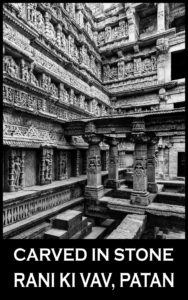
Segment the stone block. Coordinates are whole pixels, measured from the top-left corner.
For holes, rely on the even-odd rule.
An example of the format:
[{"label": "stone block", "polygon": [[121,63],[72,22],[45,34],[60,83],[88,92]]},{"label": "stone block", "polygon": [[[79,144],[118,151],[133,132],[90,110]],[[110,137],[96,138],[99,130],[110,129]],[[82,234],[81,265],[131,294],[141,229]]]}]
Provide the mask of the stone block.
[{"label": "stone block", "polygon": [[74,227],[78,226],[81,222],[83,213],[79,211],[72,210],[68,210],[64,212],[56,217],[53,221],[53,227],[55,228],[67,230],[69,231]]}]

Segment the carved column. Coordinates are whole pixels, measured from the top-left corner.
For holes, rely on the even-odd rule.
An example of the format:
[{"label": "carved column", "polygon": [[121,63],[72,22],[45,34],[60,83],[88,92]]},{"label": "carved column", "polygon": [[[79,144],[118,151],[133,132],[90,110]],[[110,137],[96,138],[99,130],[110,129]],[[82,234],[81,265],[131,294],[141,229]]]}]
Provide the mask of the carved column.
[{"label": "carved column", "polygon": [[14,187],[14,153],[12,149],[10,150],[9,163],[9,181],[8,179],[9,183],[9,191],[12,192],[15,190]]},{"label": "carved column", "polygon": [[133,42],[137,40],[137,30],[135,13],[135,9],[130,6],[127,8],[126,15],[127,13],[128,29],[129,42]]},{"label": "carved column", "polygon": [[162,84],[171,80],[171,74],[170,57],[170,53],[168,53],[169,45],[168,39],[166,38],[161,38],[157,40],[156,49],[157,47],[157,75],[158,83],[161,84]]},{"label": "carved column", "polygon": [[103,186],[101,183],[101,155],[99,143],[101,142],[101,137],[97,135],[93,134],[85,136],[86,141],[89,145],[88,151],[87,164],[87,185],[85,188],[85,195],[86,199],[91,200],[96,202],[98,200],[102,197],[104,193]]},{"label": "carved column", "polygon": [[138,120],[133,122],[132,138],[131,139],[135,144],[134,157],[133,178],[133,190],[131,194],[131,202],[132,204],[143,205],[148,205],[150,201],[149,200],[149,194],[147,191],[147,141],[147,137],[145,133],[145,125],[144,120]]},{"label": "carved column", "polygon": [[122,62],[118,62],[118,79],[123,79],[124,77],[124,61],[120,61]]},{"label": "carved column", "polygon": [[81,10],[80,9],[77,13],[77,20],[81,28],[82,27],[84,26],[83,19],[83,14]]},{"label": "carved column", "polygon": [[22,149],[21,151],[21,155],[20,168],[20,186],[22,190],[24,186],[24,165],[25,153]]},{"label": "carved column", "polygon": [[157,31],[160,32],[165,31],[165,3],[158,3],[157,6]]},{"label": "carved column", "polygon": [[52,182],[52,163],[53,153],[53,149],[43,148],[42,148],[41,152],[40,169],[40,183],[41,185],[48,184]]},{"label": "carved column", "polygon": [[106,139],[106,143],[108,143],[110,147],[109,148],[109,159],[108,176],[108,180],[107,185],[108,187],[116,189],[120,187],[119,175],[118,171],[119,167],[118,150],[118,140],[114,137],[110,138],[108,138]]},{"label": "carved column", "polygon": [[60,48],[61,46],[61,36],[62,28],[61,24],[57,24],[57,32],[56,30],[57,34],[57,44]]},{"label": "carved column", "polygon": [[158,188],[157,184],[155,180],[156,160],[155,153],[155,147],[158,142],[158,138],[155,136],[151,137],[150,137],[148,141],[147,158],[147,173],[148,187],[148,191],[152,193],[156,193],[158,192]]},{"label": "carved column", "polygon": [[76,149],[76,177],[79,177],[80,173],[80,149]]},{"label": "carved column", "polygon": [[64,102],[64,93],[65,89],[64,88],[64,84],[62,83],[60,83],[59,88],[59,100],[62,102]]},{"label": "carved column", "polygon": [[51,18],[51,14],[50,16],[49,12],[45,12],[45,32],[46,36],[49,36],[49,22]]}]

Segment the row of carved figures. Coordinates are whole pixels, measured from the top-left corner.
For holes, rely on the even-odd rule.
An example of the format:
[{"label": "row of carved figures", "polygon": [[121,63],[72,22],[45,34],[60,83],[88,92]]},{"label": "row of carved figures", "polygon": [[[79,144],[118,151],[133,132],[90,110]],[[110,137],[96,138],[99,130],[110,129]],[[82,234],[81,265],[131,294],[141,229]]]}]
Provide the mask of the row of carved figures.
[{"label": "row of carved figures", "polygon": [[119,24],[120,25],[113,28],[112,28],[109,26],[105,27],[105,30],[100,32],[98,35],[97,41],[99,46],[100,46],[105,43],[116,40],[117,39],[124,37],[128,38],[128,23],[124,21],[120,21]]},{"label": "row of carved figures", "polygon": [[63,103],[71,104],[80,108],[88,112],[90,112],[98,116],[107,114],[107,110],[105,105],[99,105],[96,99],[88,101],[83,94],[76,95],[74,89],[70,88],[65,88],[64,84],[52,82],[52,78],[44,73],[34,74],[34,65],[28,63],[22,59],[18,64],[10,55],[5,55],[3,59],[3,71],[11,77],[21,79],[37,87],[39,87],[50,93],[52,97],[59,98]]},{"label": "row of carved figures", "polygon": [[[62,30],[62,25],[58,24],[54,24],[50,21],[50,17],[49,13],[43,13],[37,9],[37,3],[28,3],[27,6],[27,12],[26,16],[28,24],[35,27],[39,33],[46,37],[49,41],[58,47],[66,54],[78,64],[82,64],[88,68],[89,68],[92,73],[99,79],[101,79],[101,65],[96,59],[94,55],[90,53],[89,48],[84,45],[78,46],[75,41],[73,34],[67,34],[66,29]],[[90,37],[92,36],[91,31],[90,24],[87,24],[86,29]],[[62,17],[63,23],[66,20]],[[27,5],[23,3],[22,5]]]},{"label": "row of carved figures", "polygon": [[121,79],[126,78],[124,79],[129,78],[140,75],[144,75],[149,74],[153,72],[156,72],[157,68],[157,61],[156,56],[152,56],[142,60],[141,58],[133,59],[135,60],[127,63],[126,64],[123,60],[114,66],[107,65],[103,67],[103,80],[105,81]]}]

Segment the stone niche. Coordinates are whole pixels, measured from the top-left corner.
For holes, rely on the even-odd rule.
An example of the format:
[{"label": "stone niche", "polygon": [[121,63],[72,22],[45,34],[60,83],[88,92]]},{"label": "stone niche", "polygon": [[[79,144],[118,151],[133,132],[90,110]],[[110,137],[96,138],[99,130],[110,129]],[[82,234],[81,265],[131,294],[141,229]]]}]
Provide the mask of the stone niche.
[{"label": "stone niche", "polygon": [[[139,26],[139,30],[140,36],[141,38],[154,33],[157,32],[157,8],[152,5],[147,9],[143,9],[139,14],[139,20],[140,18]],[[147,15],[146,13],[147,11]]]},{"label": "stone niche", "polygon": [[38,184],[37,175],[39,171],[37,163],[37,159],[38,155],[37,154],[37,150],[30,149],[26,149],[28,150],[25,150],[25,163],[24,167],[25,181],[25,187],[33,186]]}]

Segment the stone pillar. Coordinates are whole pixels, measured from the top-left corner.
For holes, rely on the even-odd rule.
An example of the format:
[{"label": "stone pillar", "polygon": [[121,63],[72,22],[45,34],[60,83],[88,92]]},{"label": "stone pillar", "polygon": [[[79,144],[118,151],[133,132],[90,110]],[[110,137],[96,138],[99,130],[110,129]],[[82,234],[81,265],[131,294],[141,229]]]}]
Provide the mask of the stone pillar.
[{"label": "stone pillar", "polygon": [[155,174],[156,164],[155,151],[155,147],[158,141],[158,138],[156,137],[151,137],[148,142],[147,157],[147,173],[148,187],[148,191],[152,193],[156,193],[158,192],[158,188],[157,184],[155,180]]},{"label": "stone pillar", "polygon": [[138,34],[137,31],[136,20],[135,13],[135,9],[130,6],[127,8],[126,15],[127,13],[128,29],[129,42],[135,42],[137,39]]},{"label": "stone pillar", "polygon": [[104,171],[107,171],[108,169],[109,154],[109,150],[105,150],[104,161],[103,163],[104,167]]},{"label": "stone pillar", "polygon": [[15,190],[14,187],[14,154],[12,149],[10,150],[9,163],[9,178],[8,183],[9,181],[9,191],[12,192]]},{"label": "stone pillar", "polygon": [[132,204],[141,205],[148,205],[149,203],[149,194],[147,190],[147,141],[148,139],[145,133],[145,124],[144,120],[140,119],[137,119],[139,120],[133,122],[133,124],[132,135],[131,140],[135,142],[134,158],[133,177],[133,190],[131,194],[131,202]]},{"label": "stone pillar", "polygon": [[169,45],[168,39],[166,38],[162,38],[158,39],[156,44],[157,54],[157,75],[158,83],[161,84],[162,84],[171,80],[171,68],[170,57],[170,53],[168,53]]},{"label": "stone pillar", "polygon": [[103,196],[104,192],[104,188],[102,184],[101,183],[101,156],[99,143],[101,142],[101,137],[97,135],[93,134],[85,136],[86,141],[89,145],[88,151],[87,164],[87,185],[85,188],[85,196],[87,200],[95,201],[95,202],[101,198]]},{"label": "stone pillar", "polygon": [[48,38],[49,34],[49,22],[51,18],[51,14],[50,16],[49,12],[45,12],[45,33]]},{"label": "stone pillar", "polygon": [[109,161],[108,174],[108,178],[107,187],[113,188],[116,189],[120,187],[119,175],[118,171],[119,167],[118,150],[118,140],[115,138],[109,138],[105,140],[109,145],[110,146],[109,151]]},{"label": "stone pillar", "polygon": [[64,88],[64,84],[62,83],[60,83],[59,88],[59,100],[62,102],[64,102],[64,93],[65,89]]},{"label": "stone pillar", "polygon": [[80,173],[80,149],[76,149],[76,177],[79,177]]},{"label": "stone pillar", "polygon": [[21,150],[21,154],[20,169],[20,186],[22,190],[24,186],[24,162],[25,154],[24,150]]},{"label": "stone pillar", "polygon": [[41,153],[40,170],[40,183],[41,185],[48,184],[52,182],[52,163],[53,153],[53,149],[43,148],[42,147]]},{"label": "stone pillar", "polygon": [[61,24],[57,24],[57,32],[56,30],[57,34],[57,44],[60,48],[61,46],[61,38],[62,28]]},{"label": "stone pillar", "polygon": [[77,21],[81,28],[84,26],[83,18],[83,14],[81,10],[80,9],[77,13]]},{"label": "stone pillar", "polygon": [[162,32],[165,31],[165,3],[158,3],[157,6],[157,30],[158,32]]}]

